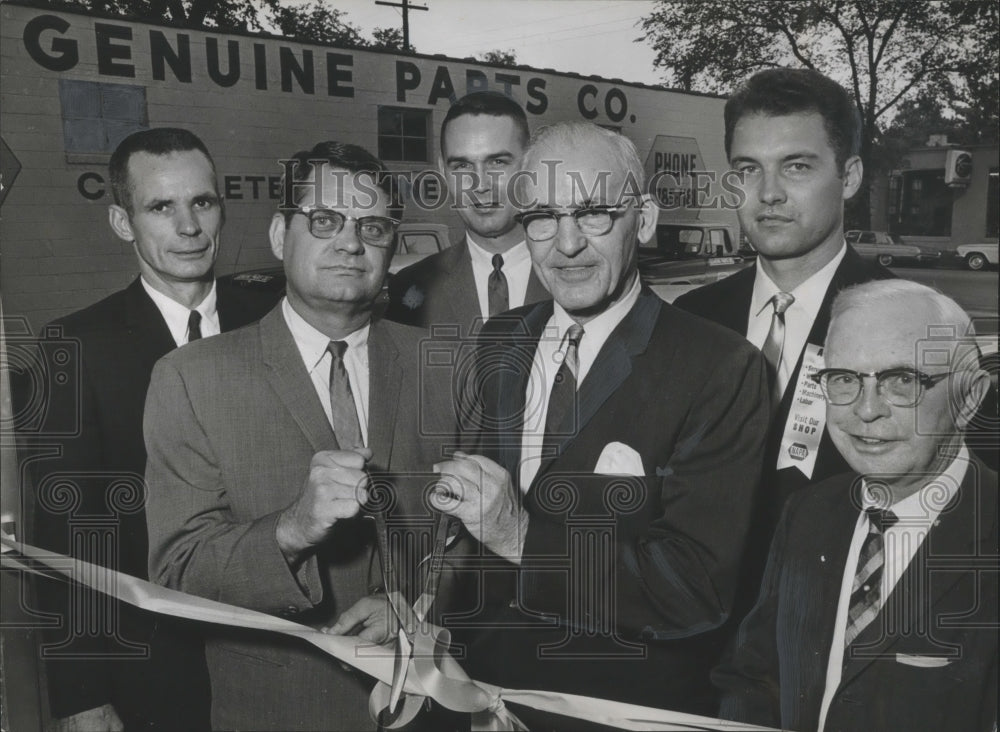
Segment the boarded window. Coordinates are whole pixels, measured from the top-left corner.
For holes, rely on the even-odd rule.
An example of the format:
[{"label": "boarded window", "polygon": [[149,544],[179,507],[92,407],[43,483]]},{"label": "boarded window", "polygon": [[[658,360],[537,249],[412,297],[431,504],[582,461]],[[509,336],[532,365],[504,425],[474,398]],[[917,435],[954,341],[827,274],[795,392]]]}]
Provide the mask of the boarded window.
[{"label": "boarded window", "polygon": [[59,79],[59,90],[62,113],[65,153],[111,153],[128,134],[148,127],[145,90],[142,86]]}]

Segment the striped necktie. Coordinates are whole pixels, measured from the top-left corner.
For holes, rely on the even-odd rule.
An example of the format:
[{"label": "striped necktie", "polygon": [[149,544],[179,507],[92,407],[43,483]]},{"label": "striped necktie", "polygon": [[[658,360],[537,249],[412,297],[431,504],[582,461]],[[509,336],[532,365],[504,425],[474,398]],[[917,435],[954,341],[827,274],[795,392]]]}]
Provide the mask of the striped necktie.
[{"label": "striped necktie", "polygon": [[[845,636],[845,648],[849,646],[861,632],[878,615],[881,605],[881,580],[885,561],[884,542],[884,532],[899,520],[891,511],[873,508],[866,509],[869,529],[861,548],[851,592]],[[845,663],[849,654],[845,653]]]}]

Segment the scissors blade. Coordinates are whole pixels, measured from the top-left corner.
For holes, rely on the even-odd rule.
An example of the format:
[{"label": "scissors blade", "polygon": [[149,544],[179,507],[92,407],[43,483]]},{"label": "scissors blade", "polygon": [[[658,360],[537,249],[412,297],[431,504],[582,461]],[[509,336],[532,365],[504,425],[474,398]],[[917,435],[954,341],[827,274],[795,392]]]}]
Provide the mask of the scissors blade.
[{"label": "scissors blade", "polygon": [[397,634],[396,648],[393,677],[390,689],[390,694],[388,704],[388,710],[390,714],[394,713],[401,697],[412,655],[412,645],[404,629],[400,628]]}]

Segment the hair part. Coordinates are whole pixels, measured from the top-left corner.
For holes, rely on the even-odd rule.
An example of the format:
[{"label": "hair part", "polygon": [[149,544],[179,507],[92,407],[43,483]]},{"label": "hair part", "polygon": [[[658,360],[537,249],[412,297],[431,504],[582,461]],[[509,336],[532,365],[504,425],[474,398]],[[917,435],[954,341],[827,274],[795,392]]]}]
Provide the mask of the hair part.
[{"label": "hair part", "polygon": [[[333,169],[345,170],[355,175],[367,174],[371,176],[377,187],[387,195],[389,214],[398,219],[402,213],[402,206],[393,177],[384,163],[364,148],[352,144],[335,141],[326,141],[315,144],[310,150],[301,150],[285,161],[285,174],[282,178],[282,189],[286,194],[280,207],[288,223],[296,208],[286,206],[290,185],[294,204],[298,203],[308,194],[303,191],[295,193],[295,183],[305,183],[313,176],[317,163],[326,165]],[[286,179],[290,172],[291,180]]]},{"label": "hair part", "polygon": [[735,127],[742,118],[750,115],[779,116],[816,113],[821,116],[838,167],[842,172],[849,157],[859,155],[861,144],[861,116],[853,98],[841,85],[824,75],[812,69],[773,68],[761,71],[748,78],[727,100],[724,111],[726,155],[730,158]]},{"label": "hair part", "polygon": [[128,167],[132,156],[141,153],[157,156],[164,156],[179,152],[198,151],[204,154],[211,166],[216,195],[218,195],[217,173],[214,161],[206,146],[198,136],[186,129],[166,127],[156,127],[132,133],[119,143],[112,155],[109,164],[109,175],[115,204],[122,207],[131,215],[133,183],[129,178]]},{"label": "hair part", "polygon": [[450,106],[442,123],[440,131],[439,148],[442,158],[445,156],[445,133],[450,122],[462,116],[471,115],[483,115],[497,117],[506,117],[512,119],[520,134],[522,143],[527,144],[530,136],[526,113],[519,103],[507,96],[498,92],[490,91],[477,91],[466,95]]}]

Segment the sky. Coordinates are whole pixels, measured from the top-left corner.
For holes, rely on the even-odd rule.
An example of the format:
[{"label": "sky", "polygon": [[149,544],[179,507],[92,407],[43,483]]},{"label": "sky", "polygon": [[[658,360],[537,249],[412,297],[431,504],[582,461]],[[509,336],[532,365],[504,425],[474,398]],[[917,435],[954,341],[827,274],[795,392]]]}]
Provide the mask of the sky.
[{"label": "sky", "polygon": [[[412,0],[416,4],[428,7],[427,11],[410,10],[411,43],[419,53],[442,54],[455,57],[479,56],[492,49],[514,49],[518,64],[649,84],[661,83],[660,73],[653,68],[654,52],[649,44],[633,42],[643,34],[637,24],[641,17],[651,11],[655,3],[638,0]],[[346,20],[360,28],[367,38],[376,27],[401,27],[401,10],[375,4],[373,0],[323,0],[347,13]]]}]

